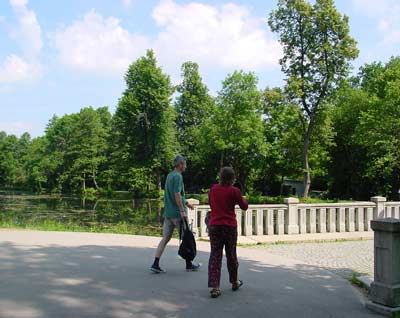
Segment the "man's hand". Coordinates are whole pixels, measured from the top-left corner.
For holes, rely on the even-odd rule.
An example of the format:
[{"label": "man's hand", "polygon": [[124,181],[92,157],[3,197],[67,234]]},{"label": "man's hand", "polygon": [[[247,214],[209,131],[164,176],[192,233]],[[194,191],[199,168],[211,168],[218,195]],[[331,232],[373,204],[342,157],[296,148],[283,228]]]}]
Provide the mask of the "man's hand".
[{"label": "man's hand", "polygon": [[195,209],[194,208],[194,205],[190,204],[191,203],[186,203],[186,206],[191,210]]},{"label": "man's hand", "polygon": [[182,211],[180,212],[182,220],[186,221],[188,224],[188,219],[187,215],[185,211]]}]

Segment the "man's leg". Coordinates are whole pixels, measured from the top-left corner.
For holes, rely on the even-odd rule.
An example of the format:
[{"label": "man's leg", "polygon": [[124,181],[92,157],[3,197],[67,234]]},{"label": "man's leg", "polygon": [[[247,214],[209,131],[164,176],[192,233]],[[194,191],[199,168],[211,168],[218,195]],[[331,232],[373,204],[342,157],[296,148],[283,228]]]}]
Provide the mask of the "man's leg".
[{"label": "man's leg", "polygon": [[211,250],[209,261],[208,270],[208,287],[213,288],[219,288],[220,284],[221,268],[222,264],[223,246],[223,241],[221,235],[220,226],[211,226],[209,231]]},{"label": "man's leg", "polygon": [[227,264],[229,275],[229,279],[231,284],[233,284],[237,283],[238,279],[238,269],[239,263],[238,263],[236,247],[237,245],[237,228],[235,227],[225,227],[225,252],[227,260]]},{"label": "man's leg", "polygon": [[159,261],[164,251],[166,246],[172,237],[175,226],[176,223],[171,219],[167,218],[164,219],[163,228],[163,237],[159,243],[156,251],[155,258],[154,262],[151,268],[153,271],[157,269],[157,272],[162,272],[162,271],[159,266]]}]

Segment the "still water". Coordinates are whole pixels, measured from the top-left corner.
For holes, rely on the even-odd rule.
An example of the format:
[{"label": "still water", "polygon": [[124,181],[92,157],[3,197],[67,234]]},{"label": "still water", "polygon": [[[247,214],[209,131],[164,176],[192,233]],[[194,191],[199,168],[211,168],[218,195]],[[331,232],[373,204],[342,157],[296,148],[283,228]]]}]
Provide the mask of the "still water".
[{"label": "still water", "polygon": [[53,196],[14,194],[5,192],[0,192],[0,227],[11,227],[32,228],[52,230],[68,230],[85,231],[108,232],[127,233],[149,235],[159,235],[161,232],[161,227],[163,204],[162,200],[138,199],[98,199],[90,200],[72,196]]}]

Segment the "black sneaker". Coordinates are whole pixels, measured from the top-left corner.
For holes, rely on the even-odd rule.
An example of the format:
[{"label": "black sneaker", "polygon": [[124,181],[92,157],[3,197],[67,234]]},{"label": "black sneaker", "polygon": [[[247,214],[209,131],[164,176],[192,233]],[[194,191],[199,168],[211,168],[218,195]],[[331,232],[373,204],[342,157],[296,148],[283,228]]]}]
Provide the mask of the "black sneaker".
[{"label": "black sneaker", "polygon": [[200,264],[195,265],[197,264],[191,264],[191,266],[186,267],[186,271],[189,272],[193,272],[197,271],[201,268],[201,264],[199,263]]},{"label": "black sneaker", "polygon": [[160,266],[153,265],[150,267],[150,271],[156,274],[165,273],[167,272],[159,267]]}]

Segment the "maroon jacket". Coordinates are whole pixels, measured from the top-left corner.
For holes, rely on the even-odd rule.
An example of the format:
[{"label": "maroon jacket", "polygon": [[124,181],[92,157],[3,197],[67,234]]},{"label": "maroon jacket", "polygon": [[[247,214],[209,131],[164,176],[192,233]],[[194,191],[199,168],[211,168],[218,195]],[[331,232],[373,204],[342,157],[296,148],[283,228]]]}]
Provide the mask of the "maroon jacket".
[{"label": "maroon jacket", "polygon": [[210,226],[215,225],[223,225],[227,226],[236,227],[237,223],[235,211],[235,205],[239,205],[242,210],[247,210],[248,206],[248,202],[244,199],[239,189],[233,186],[229,186],[217,184],[210,189],[209,194],[209,203],[211,207],[211,214],[209,224]]}]

